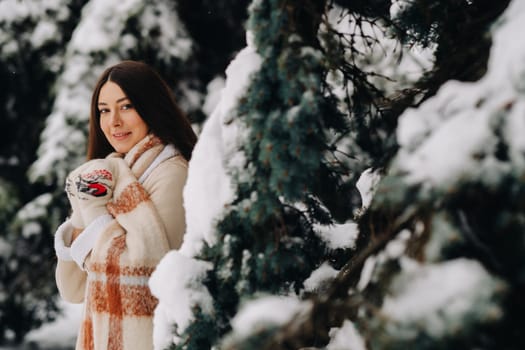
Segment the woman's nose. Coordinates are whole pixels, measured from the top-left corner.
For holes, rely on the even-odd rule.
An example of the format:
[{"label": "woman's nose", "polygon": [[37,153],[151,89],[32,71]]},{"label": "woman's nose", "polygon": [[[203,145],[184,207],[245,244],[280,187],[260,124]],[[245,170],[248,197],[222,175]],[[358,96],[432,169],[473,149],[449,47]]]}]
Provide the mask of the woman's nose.
[{"label": "woman's nose", "polygon": [[114,126],[120,126],[122,122],[120,115],[118,110],[117,110],[112,114],[111,119],[111,125]]}]

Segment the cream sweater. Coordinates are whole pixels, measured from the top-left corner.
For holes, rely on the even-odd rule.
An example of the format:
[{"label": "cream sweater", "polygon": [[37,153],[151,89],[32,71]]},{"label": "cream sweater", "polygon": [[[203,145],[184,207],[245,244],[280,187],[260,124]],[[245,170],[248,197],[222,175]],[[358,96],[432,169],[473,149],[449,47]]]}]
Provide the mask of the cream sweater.
[{"label": "cream sweater", "polygon": [[71,243],[72,226],[68,220],[58,228],[55,238],[55,248],[58,257],[56,280],[60,295],[69,302],[78,303],[84,302],[84,315],[76,346],[76,350],[147,350],[153,348],[153,328],[152,319],[157,300],[151,295],[148,285],[148,278],[166,252],[180,247],[185,227],[182,193],[187,175],[187,163],[171,146],[155,145],[149,140],[126,155],[126,162],[119,162],[122,168],[117,170],[117,178],[112,200],[107,206],[110,215],[98,218],[83,231],[75,241]]}]

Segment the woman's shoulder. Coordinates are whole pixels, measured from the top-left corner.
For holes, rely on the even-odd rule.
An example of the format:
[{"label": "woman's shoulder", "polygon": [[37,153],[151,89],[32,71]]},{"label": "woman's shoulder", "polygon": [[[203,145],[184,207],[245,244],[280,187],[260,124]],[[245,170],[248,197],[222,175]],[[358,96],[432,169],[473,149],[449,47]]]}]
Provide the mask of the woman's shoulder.
[{"label": "woman's shoulder", "polygon": [[171,198],[174,190],[180,191],[185,185],[188,174],[188,162],[181,156],[176,156],[165,160],[159,164],[155,168],[146,179],[143,184],[144,188],[151,194],[159,198],[164,198],[168,193]]},{"label": "woman's shoulder", "polygon": [[174,176],[179,177],[181,176],[185,178],[187,176],[188,166],[188,162],[185,158],[180,155],[175,156],[167,159],[158,164],[148,177],[148,179],[154,179],[170,177]]},{"label": "woman's shoulder", "polygon": [[167,159],[162,162],[157,166],[159,167],[163,167],[169,169],[178,169],[182,168],[187,170],[188,166],[188,161],[181,155],[174,155],[176,156]]}]

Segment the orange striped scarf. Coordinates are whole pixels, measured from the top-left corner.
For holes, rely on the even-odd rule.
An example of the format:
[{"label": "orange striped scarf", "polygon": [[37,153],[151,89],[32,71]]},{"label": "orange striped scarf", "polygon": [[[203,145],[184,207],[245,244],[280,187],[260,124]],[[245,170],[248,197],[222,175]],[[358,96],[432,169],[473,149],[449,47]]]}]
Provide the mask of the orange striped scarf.
[{"label": "orange striped scarf", "polygon": [[[151,295],[148,285],[148,279],[160,260],[169,249],[165,229],[147,192],[138,180],[150,169],[164,149],[164,145],[155,137],[149,135],[131,150],[124,158],[125,162],[119,162],[122,166],[117,170],[113,199],[107,206],[108,211],[114,218],[103,230],[86,262],[86,266],[88,273],[84,314],[76,348],[78,350],[148,350],[153,348],[153,313],[158,300]],[[115,153],[108,157],[119,157],[123,156]]]}]

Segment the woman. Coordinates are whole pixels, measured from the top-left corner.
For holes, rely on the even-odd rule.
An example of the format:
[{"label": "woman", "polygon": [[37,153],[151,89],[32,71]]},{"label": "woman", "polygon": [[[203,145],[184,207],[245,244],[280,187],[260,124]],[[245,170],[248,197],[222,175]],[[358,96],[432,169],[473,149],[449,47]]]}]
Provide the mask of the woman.
[{"label": "woman", "polygon": [[105,70],[96,85],[92,96],[88,146],[88,161],[69,174],[66,183],[66,190],[72,209],[71,217],[58,228],[55,238],[55,248],[58,259],[56,274],[57,286],[62,297],[69,302],[85,302],[83,319],[77,340],[76,349],[144,350],[153,348],[152,317],[157,302],[149,291],[148,280],[156,265],[168,250],[180,248],[185,227],[182,193],[187,174],[187,165],[197,138],[188,120],[178,107],[169,88],[156,72],[144,63],[125,61]]}]

